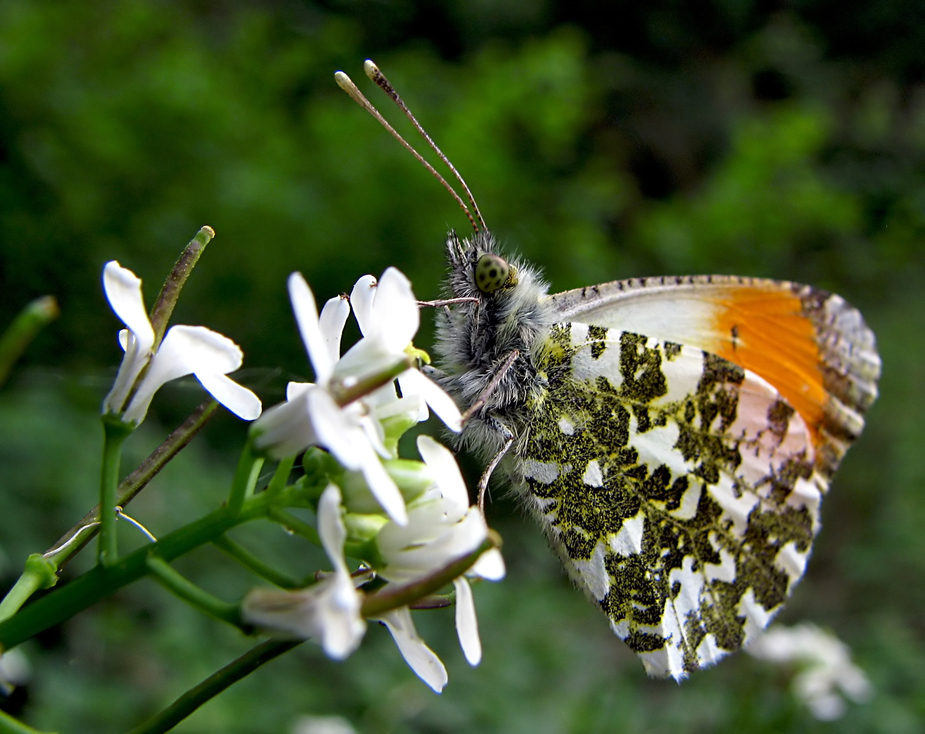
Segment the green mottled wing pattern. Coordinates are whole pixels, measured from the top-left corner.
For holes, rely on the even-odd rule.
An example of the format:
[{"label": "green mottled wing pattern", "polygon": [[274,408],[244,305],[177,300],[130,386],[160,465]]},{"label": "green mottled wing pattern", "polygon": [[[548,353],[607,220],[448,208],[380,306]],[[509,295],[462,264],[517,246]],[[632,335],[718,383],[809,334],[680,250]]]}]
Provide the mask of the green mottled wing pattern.
[{"label": "green mottled wing pattern", "polygon": [[515,447],[514,476],[532,513],[538,518],[574,581],[602,608],[615,632],[640,656],[649,674],[679,678],[732,652],[765,626],[802,575],[819,522],[819,508],[826,481],[814,471],[813,443],[805,422],[766,380],[724,359],[695,348],[606,328],[573,323],[556,325],[537,345],[533,358],[539,377],[527,404],[529,419]]}]

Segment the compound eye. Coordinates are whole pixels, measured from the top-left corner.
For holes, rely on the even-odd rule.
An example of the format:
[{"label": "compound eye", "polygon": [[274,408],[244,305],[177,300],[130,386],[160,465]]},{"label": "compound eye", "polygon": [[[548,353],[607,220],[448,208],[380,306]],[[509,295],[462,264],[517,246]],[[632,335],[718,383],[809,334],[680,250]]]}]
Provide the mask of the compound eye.
[{"label": "compound eye", "polygon": [[491,293],[503,287],[507,281],[510,271],[510,265],[499,256],[491,254],[484,254],[475,265],[475,281],[479,290],[484,293]]}]

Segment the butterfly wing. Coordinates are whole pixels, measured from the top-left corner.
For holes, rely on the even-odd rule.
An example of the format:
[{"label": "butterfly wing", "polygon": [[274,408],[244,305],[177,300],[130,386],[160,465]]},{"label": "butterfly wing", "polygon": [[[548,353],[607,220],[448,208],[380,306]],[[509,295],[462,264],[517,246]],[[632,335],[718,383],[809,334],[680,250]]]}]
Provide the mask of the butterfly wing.
[{"label": "butterfly wing", "polygon": [[633,279],[565,292],[549,297],[561,319],[636,332],[696,347],[727,359],[763,377],[775,387],[807,422],[817,451],[817,469],[830,478],[848,447],[861,434],[864,414],[876,397],[880,366],[874,336],[859,313],[840,297],[812,287],[787,282],[726,276],[687,276]]},{"label": "butterfly wing", "polygon": [[773,386],[753,372],[703,350],[624,331],[573,323],[555,325],[534,356],[539,381],[529,400],[529,419],[515,449],[514,474],[530,510],[540,521],[575,582],[599,604],[616,632],[642,659],[649,674],[679,677],[718,660],[765,626],[803,572],[813,538],[819,527],[819,508],[826,481],[815,468],[815,447],[809,426]]}]

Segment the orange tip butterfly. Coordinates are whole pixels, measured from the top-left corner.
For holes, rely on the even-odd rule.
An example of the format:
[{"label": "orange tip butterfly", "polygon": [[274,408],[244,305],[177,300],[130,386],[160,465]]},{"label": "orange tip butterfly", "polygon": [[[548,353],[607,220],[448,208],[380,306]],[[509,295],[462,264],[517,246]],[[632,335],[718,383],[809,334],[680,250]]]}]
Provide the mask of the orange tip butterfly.
[{"label": "orange tip butterfly", "polygon": [[622,280],[551,295],[537,270],[525,262],[508,260],[498,249],[465,182],[419,124],[375,64],[367,60],[363,70],[402,109],[461,185],[471,207],[399,136],[341,71],[337,83],[394,135],[448,189],[469,218],[475,234],[465,239],[450,231],[446,244],[450,268],[445,301],[437,302],[441,383],[466,410],[461,443],[481,456],[488,466],[480,484],[481,503],[492,471],[499,465],[559,556],[572,579],[606,615],[614,632],[638,654],[650,675],[682,678],[736,650],[766,627],[803,574],[820,521],[820,505],[839,462],[863,428],[864,414],[876,397],[880,363],[874,336],[859,313],[839,296],[803,284],[727,276],[684,276]]}]

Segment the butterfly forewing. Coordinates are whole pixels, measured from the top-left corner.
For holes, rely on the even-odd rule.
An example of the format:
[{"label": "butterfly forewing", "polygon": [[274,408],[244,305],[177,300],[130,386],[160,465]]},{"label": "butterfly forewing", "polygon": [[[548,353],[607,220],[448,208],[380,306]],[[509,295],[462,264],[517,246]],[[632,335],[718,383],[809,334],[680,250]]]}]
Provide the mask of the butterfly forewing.
[{"label": "butterfly forewing", "polygon": [[806,285],[761,279],[726,276],[686,276],[631,279],[560,293],[549,297],[561,319],[644,333],[665,340],[675,340],[716,354],[755,372],[774,385],[807,422],[817,448],[817,468],[831,477],[848,447],[861,434],[864,414],[876,397],[881,364],[873,335],[858,311],[836,295]]},{"label": "butterfly forewing", "polygon": [[803,572],[813,538],[819,527],[819,507],[826,480],[814,468],[815,454],[811,431],[801,416],[765,379],[723,358],[691,346],[583,323],[556,324],[534,350],[538,379],[528,401],[530,420],[516,446],[514,477],[574,580],[602,607],[616,633],[639,654],[650,673],[678,677],[718,660],[765,626]]}]

